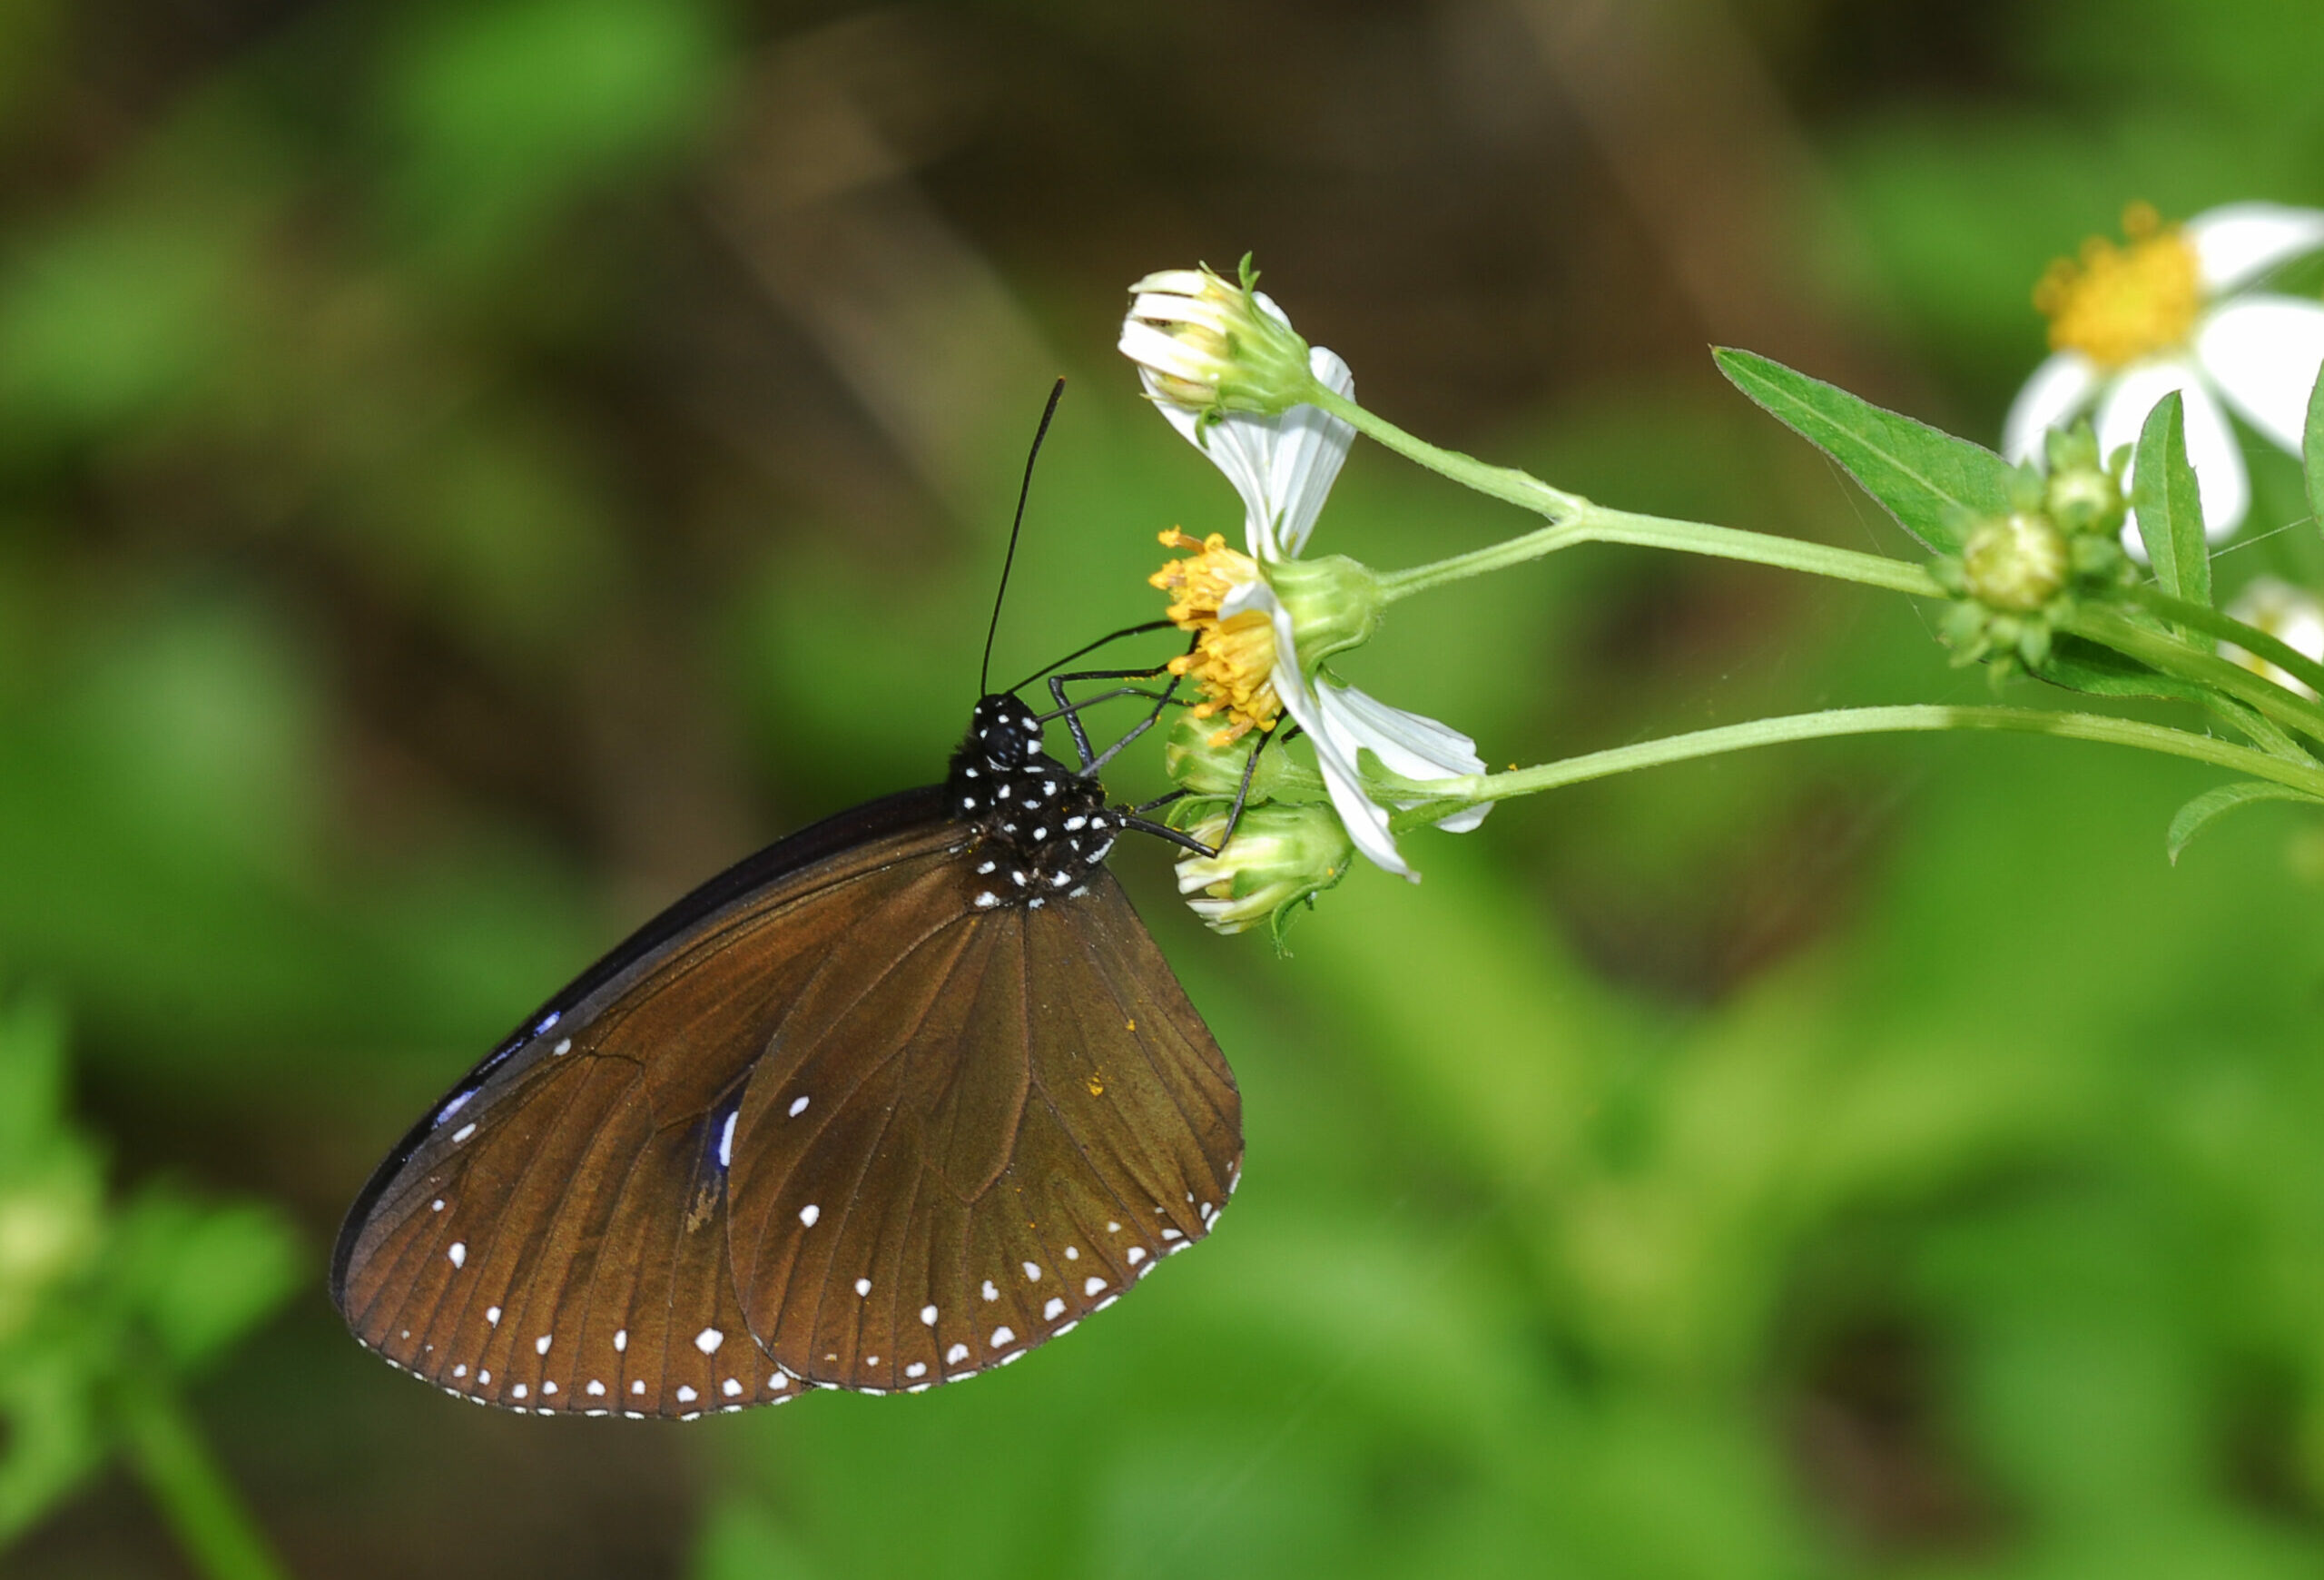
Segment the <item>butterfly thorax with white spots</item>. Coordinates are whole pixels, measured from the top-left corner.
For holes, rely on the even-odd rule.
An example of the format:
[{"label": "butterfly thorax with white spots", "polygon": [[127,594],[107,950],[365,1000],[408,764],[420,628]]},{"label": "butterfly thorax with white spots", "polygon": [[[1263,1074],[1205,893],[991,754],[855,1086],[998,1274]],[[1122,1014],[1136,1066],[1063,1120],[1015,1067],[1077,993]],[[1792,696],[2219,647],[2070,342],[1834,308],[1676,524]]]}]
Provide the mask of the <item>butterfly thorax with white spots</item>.
[{"label": "butterfly thorax with white spots", "polygon": [[1108,853],[1120,826],[1118,815],[1107,809],[1102,786],[1055,759],[1043,750],[1041,723],[1018,697],[1004,694],[986,696],[976,706],[968,736],[953,756],[948,782],[949,811],[978,833],[972,903],[982,910],[1018,905],[1035,908],[1078,893]]}]

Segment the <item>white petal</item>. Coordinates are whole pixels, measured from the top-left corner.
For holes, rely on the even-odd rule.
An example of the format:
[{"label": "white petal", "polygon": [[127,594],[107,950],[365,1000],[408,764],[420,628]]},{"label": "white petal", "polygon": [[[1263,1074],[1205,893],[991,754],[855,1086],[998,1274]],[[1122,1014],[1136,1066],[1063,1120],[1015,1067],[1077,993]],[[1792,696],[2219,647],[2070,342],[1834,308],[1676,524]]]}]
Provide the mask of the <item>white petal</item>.
[{"label": "white petal", "polygon": [[[1216,373],[1214,360],[1193,351],[1187,343],[1147,323],[1130,320],[1125,322],[1117,349],[1140,367],[1141,378],[1147,380],[1148,395],[1156,395],[1147,369],[1157,369],[1190,381],[1201,381]],[[1164,400],[1157,401],[1167,413],[1178,410],[1174,402]]]},{"label": "white petal", "polygon": [[[2111,455],[2118,446],[2135,443],[2152,408],[2173,390],[2183,395],[2187,453],[2198,479],[2208,538],[2217,542],[2232,532],[2249,508],[2249,484],[2240,448],[2222,409],[2190,363],[2171,358],[2135,365],[2120,376],[2101,403],[2095,426],[2102,455]],[[2135,532],[2135,514],[2126,526],[2123,542],[2143,560],[2143,544]],[[2124,474],[2126,491],[2133,479],[2134,464]]]},{"label": "white petal", "polygon": [[[1417,876],[1401,858],[1388,827],[1388,813],[1364,795],[1355,764],[1326,730],[1320,704],[1300,673],[1291,618],[1268,588],[1262,596],[1240,596],[1242,607],[1267,607],[1271,614],[1276,637],[1276,665],[1272,680],[1285,711],[1308,735],[1334,809],[1359,851],[1383,869],[1417,881]],[[1246,594],[1246,588],[1236,588],[1230,597]]]},{"label": "white petal", "polygon": [[2324,245],[2324,212],[2258,202],[2222,205],[2188,221],[2183,230],[2196,254],[2204,286],[2213,293],[2227,291],[2255,278],[2281,262]]},{"label": "white petal", "polygon": [[2014,398],[2004,422],[2003,443],[2004,457],[2014,463],[2041,457],[2043,435],[2072,420],[2094,394],[2101,380],[2097,367],[2080,351],[2065,351],[2053,354],[2035,370]]},{"label": "white petal", "polygon": [[2250,507],[2250,486],[2243,452],[2221,405],[2207,385],[2196,381],[2185,390],[2185,436],[2190,461],[2197,476],[2208,540],[2216,543],[2229,538],[2241,523]]},{"label": "white petal", "polygon": [[[1305,541],[1353,443],[1355,430],[1342,420],[1304,404],[1275,417],[1234,412],[1206,425],[1198,413],[1160,399],[1155,402],[1173,427],[1205,453],[1226,476],[1245,505],[1245,543],[1253,556],[1266,563],[1296,556]],[[1344,362],[1327,349],[1311,348],[1311,366],[1318,377],[1343,394],[1352,394],[1353,380]],[[1149,395],[1156,393],[1151,376],[1140,369]],[[1159,353],[1144,360],[1160,367]]]},{"label": "white petal", "polygon": [[[1305,403],[1272,420],[1280,425],[1281,436],[1269,473],[1266,508],[1246,523],[1251,552],[1264,562],[1297,557],[1303,550],[1323,505],[1353,445],[1356,431],[1345,420]],[[1325,347],[1310,347],[1310,370],[1322,383],[1344,397],[1353,398],[1353,375],[1344,361]]]},{"label": "white petal", "polygon": [[1190,296],[1200,294],[1206,288],[1206,282],[1201,272],[1195,270],[1165,270],[1150,273],[1134,283],[1129,289],[1134,296],[1153,292],[1161,292]]},{"label": "white petal", "polygon": [[2265,437],[2294,456],[2300,455],[2307,407],[2324,360],[2324,303],[2257,292],[2223,303],[2196,331],[2196,358],[2205,373],[2235,410]]},{"label": "white petal", "polygon": [[[1385,704],[1356,688],[1324,680],[1317,686],[1317,697],[1324,727],[1351,761],[1359,762],[1358,747],[1370,748],[1388,770],[1409,779],[1425,780],[1483,773],[1484,765],[1471,738],[1433,719]],[[1434,825],[1449,832],[1466,832],[1479,825],[1492,807],[1489,804],[1460,810]],[[1415,799],[1399,802],[1400,805],[1418,805]]]}]

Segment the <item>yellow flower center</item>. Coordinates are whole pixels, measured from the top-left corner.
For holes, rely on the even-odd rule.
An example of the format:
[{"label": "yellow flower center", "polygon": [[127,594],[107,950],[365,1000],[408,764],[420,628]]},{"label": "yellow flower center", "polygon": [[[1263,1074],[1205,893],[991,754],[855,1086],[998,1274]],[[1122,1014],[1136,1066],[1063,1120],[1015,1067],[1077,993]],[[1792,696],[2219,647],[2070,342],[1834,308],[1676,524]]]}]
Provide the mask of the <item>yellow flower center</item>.
[{"label": "yellow flower center", "polygon": [[2079,261],[2059,259],[2052,263],[2034,292],[2034,304],[2050,319],[2049,343],[2055,351],[2078,350],[2103,369],[2118,369],[2153,353],[2185,343],[2203,300],[2196,253],[2178,226],[2163,226],[2152,206],[2134,202],[2123,212],[2124,246],[2096,236],[2084,242]]},{"label": "yellow flower center", "polygon": [[1272,730],[1282,710],[1272,680],[1275,657],[1274,625],[1267,612],[1251,609],[1222,618],[1220,605],[1236,588],[1261,579],[1258,565],[1250,557],[1227,547],[1220,533],[1199,540],[1174,528],[1158,535],[1165,547],[1195,551],[1186,558],[1170,560],[1148,580],[1173,597],[1167,616],[1182,628],[1197,634],[1195,650],[1169,662],[1172,674],[1194,678],[1203,696],[1190,710],[1196,719],[1226,714],[1229,724],[1209,737],[1211,746],[1226,746],[1253,729]]}]

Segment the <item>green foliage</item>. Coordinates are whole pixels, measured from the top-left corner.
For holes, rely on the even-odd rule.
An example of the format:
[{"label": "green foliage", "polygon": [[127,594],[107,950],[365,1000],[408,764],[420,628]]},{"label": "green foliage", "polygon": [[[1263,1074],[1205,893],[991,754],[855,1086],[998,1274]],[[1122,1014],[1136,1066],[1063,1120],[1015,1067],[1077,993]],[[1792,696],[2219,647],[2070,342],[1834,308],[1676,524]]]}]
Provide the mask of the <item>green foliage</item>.
[{"label": "green foliage", "polygon": [[2324,376],[2319,376],[2317,385],[2311,391],[2303,432],[2304,478],[2310,518],[2324,523]]},{"label": "green foliage", "polygon": [[[2132,504],[2157,585],[2163,594],[2209,607],[2211,602],[2210,550],[2195,474],[2186,454],[2182,398],[2175,391],[2158,404],[2147,419],[2138,443]],[[2210,645],[2207,638],[2191,634],[2191,638]]]},{"label": "green foliage", "polygon": [[106,1202],[100,1154],[68,1125],[63,1097],[66,1067],[62,1017],[41,1002],[19,996],[0,1004],[0,1544],[19,1534],[105,1460],[133,1417],[123,1399],[209,1368],[279,1308],[306,1268],[280,1211],[254,1204],[210,1206],[163,1185],[147,1185],[118,1203]]},{"label": "green foliage", "polygon": [[2256,802],[2282,800],[2317,805],[2317,799],[2288,786],[2263,782],[2252,781],[2221,785],[2191,799],[2173,816],[2166,838],[2167,853],[2173,865],[2193,839],[2224,814]]},{"label": "green foliage", "polygon": [[1925,545],[1941,552],[1957,552],[1963,546],[1963,522],[2008,509],[2010,467],[1993,452],[1748,351],[1723,348],[1714,353],[1721,370],[1751,400],[1835,459],[1885,509]]}]

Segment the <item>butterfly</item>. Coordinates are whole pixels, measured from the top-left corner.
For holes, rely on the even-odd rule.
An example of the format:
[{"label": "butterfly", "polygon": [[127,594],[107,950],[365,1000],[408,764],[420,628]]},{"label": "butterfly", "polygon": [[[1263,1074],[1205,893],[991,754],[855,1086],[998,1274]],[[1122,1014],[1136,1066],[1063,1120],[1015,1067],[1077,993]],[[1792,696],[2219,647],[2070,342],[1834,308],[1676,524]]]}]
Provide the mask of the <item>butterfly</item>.
[{"label": "butterfly", "polygon": [[681,897],[547,1001],[419,1120],[371,1176],[347,1217],[331,1259],[330,1294],[359,1340],[397,1366],[473,1402],[536,1412],[684,1417],[791,1399],[809,1387],[914,1392],[1009,1363],[1107,1307],[1166,1258],[1206,1237],[1240,1180],[1241,1100],[1226,1061],[1105,863],[1118,835],[1132,826],[1186,840],[1105,799],[1096,755],[1057,680],[1050,683],[1082,759],[1072,768],[1043,749],[1043,719],[1011,691],[983,696],[944,782],[869,803],[775,843]]}]

